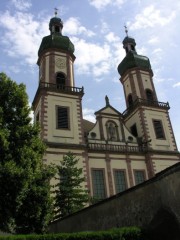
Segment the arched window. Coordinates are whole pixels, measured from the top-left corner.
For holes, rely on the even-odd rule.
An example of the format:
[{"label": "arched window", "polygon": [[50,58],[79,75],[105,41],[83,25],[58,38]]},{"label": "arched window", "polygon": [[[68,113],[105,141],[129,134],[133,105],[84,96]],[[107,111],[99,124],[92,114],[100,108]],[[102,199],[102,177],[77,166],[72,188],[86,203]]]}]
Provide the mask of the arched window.
[{"label": "arched window", "polygon": [[131,50],[135,51],[135,49],[134,45],[131,44]]},{"label": "arched window", "polygon": [[55,32],[58,33],[60,32],[60,30],[59,26],[55,26]]},{"label": "arched window", "polygon": [[146,96],[148,101],[153,101],[154,100],[153,93],[150,89],[146,89]]},{"label": "arched window", "polygon": [[130,108],[133,104],[133,101],[132,96],[133,95],[129,94],[128,99],[128,105]]},{"label": "arched window", "polygon": [[118,141],[118,131],[117,126],[114,122],[110,121],[109,120],[106,124],[107,136],[108,140],[113,141]]},{"label": "arched window", "polygon": [[63,89],[65,85],[65,75],[62,73],[57,73],[56,78],[56,82],[57,88],[62,88]]}]

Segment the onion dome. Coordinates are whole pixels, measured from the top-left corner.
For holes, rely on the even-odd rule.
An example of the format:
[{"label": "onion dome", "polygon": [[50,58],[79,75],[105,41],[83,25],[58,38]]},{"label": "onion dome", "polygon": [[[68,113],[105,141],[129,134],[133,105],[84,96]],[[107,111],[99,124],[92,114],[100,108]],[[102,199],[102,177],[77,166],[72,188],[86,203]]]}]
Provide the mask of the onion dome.
[{"label": "onion dome", "polygon": [[152,71],[151,69],[151,65],[149,60],[146,56],[138,55],[135,48],[136,44],[135,39],[127,35],[124,39],[122,43],[123,43],[123,48],[124,48],[126,52],[126,56],[125,57],[122,61],[118,66],[118,71],[121,76],[128,70],[132,68],[138,68],[144,70],[148,70]]},{"label": "onion dome", "polygon": [[63,22],[62,21],[59,17],[55,16],[56,17],[51,18],[49,24],[50,35],[44,37],[42,40],[40,47],[38,51],[38,55],[39,57],[44,50],[53,49],[57,49],[66,51],[72,54],[73,54],[75,49],[73,44],[70,40],[69,37],[65,36],[62,35]]}]

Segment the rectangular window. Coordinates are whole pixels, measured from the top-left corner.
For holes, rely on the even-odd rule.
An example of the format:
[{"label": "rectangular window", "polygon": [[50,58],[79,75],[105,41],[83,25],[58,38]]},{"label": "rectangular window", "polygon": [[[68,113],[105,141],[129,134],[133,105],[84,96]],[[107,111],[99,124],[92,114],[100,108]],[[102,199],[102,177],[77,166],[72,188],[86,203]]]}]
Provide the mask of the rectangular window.
[{"label": "rectangular window", "polygon": [[64,107],[56,106],[56,121],[57,119],[56,125],[57,129],[69,129],[69,109],[66,107]]},{"label": "rectangular window", "polygon": [[127,189],[126,178],[125,174],[126,174],[124,170],[114,170],[114,177],[115,185],[116,193],[122,192],[123,191]]},{"label": "rectangular window", "polygon": [[153,120],[154,129],[155,133],[157,139],[165,139],[164,131],[163,128],[162,121],[160,120]]},{"label": "rectangular window", "polygon": [[93,169],[92,172],[92,176],[93,192],[93,196],[98,199],[102,199],[106,198],[105,184],[104,177],[104,171],[101,169]]},{"label": "rectangular window", "polygon": [[144,170],[136,170],[134,171],[135,183],[136,185],[141,183],[145,181],[145,174]]}]

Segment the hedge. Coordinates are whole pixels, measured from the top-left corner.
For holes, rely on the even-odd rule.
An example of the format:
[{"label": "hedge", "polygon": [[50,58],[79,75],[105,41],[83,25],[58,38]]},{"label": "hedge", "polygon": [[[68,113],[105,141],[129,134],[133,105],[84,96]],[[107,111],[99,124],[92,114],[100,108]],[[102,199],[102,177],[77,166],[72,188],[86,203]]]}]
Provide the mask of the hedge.
[{"label": "hedge", "polygon": [[37,235],[33,234],[29,235],[18,235],[4,236],[0,236],[0,240],[143,240],[142,237],[140,228],[134,227],[126,227],[122,228],[118,228],[105,231],[82,232],[74,233],[65,233],[51,234]]}]

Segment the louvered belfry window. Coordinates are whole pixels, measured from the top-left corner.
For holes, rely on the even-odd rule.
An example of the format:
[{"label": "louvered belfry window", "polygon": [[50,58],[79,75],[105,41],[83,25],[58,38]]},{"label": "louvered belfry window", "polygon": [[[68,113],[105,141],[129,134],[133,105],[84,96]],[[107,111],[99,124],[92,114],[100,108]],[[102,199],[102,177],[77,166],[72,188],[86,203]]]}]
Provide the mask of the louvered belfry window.
[{"label": "louvered belfry window", "polygon": [[165,139],[165,136],[162,123],[161,120],[153,120],[153,122],[155,133],[157,139]]},{"label": "louvered belfry window", "polygon": [[56,127],[57,125],[57,129],[69,129],[69,109],[66,107],[56,106],[57,122]]}]

